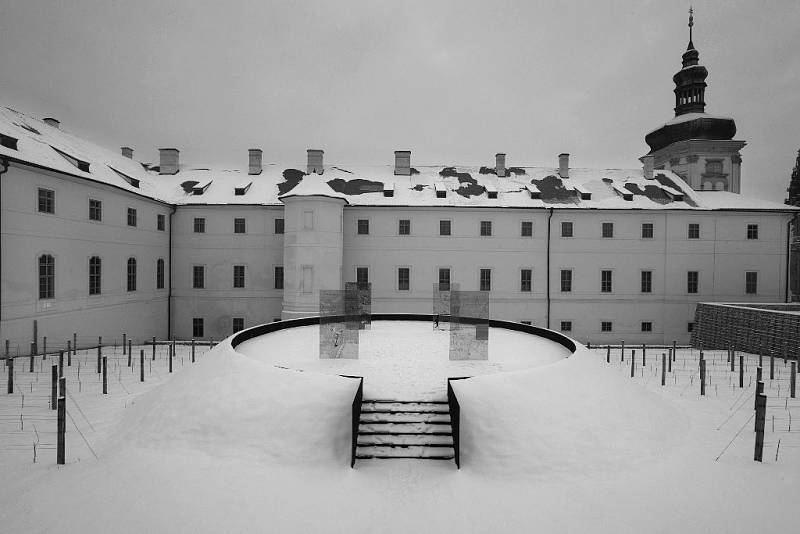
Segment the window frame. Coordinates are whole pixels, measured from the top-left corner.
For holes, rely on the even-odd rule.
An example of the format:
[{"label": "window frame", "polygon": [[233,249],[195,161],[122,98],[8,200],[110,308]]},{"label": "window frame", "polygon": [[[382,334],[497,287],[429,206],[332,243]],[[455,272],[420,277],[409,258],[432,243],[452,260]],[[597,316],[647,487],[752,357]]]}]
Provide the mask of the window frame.
[{"label": "window frame", "polygon": [[[91,296],[102,295],[102,258],[98,255],[91,255],[88,260],[88,295]],[[97,265],[93,265],[93,260],[97,260]]]},{"label": "window frame", "polygon": [[165,262],[164,258],[157,258],[156,265],[156,290],[163,290],[165,287]]},{"label": "window frame", "polygon": [[[570,220],[568,221],[561,221],[560,228],[560,237],[563,238],[570,239],[575,237],[575,226],[574,221]],[[565,235],[565,228],[569,228],[569,235]]]},{"label": "window frame", "polygon": [[[573,293],[573,288],[574,276],[573,269],[569,268],[561,268],[559,275],[559,287],[561,293]],[[568,288],[564,289],[566,281],[568,284]],[[565,279],[565,273],[569,273],[567,279]]]},{"label": "window frame", "polygon": [[[646,221],[641,223],[640,239],[655,239],[655,226],[653,222]],[[645,227],[649,225],[649,230],[650,236],[645,235]]]},{"label": "window frame", "polygon": [[759,240],[759,223],[747,223],[746,228],[746,240]]},{"label": "window frame", "polygon": [[138,281],[138,263],[135,257],[129,257],[126,262],[126,292],[130,293],[137,291]]},{"label": "window frame", "polygon": [[[88,199],[88,220],[92,222],[102,222],[102,200],[90,197]],[[97,205],[93,207],[93,203],[97,203]]]},{"label": "window frame", "polygon": [[[360,289],[364,283],[369,284],[370,280],[369,272],[370,270],[369,266],[361,265],[355,267],[355,279],[356,287]],[[359,279],[361,272],[366,273],[366,280],[367,281],[363,282]]]},{"label": "window frame", "polygon": [[138,212],[137,208],[132,207],[128,206],[126,209],[126,225],[133,228],[138,227]]},{"label": "window frame", "polygon": [[[55,300],[55,282],[56,266],[55,255],[49,252],[38,253],[36,262],[38,286],[38,300]],[[41,262],[44,258],[46,263]],[[45,270],[44,274],[42,271],[43,267]]]},{"label": "window frame", "polygon": [[492,229],[492,220],[479,220],[479,237],[492,237],[493,234]]},{"label": "window frame", "polygon": [[234,234],[246,234],[246,218],[242,217],[234,217]]},{"label": "window frame", "polygon": [[[244,324],[245,317],[232,317],[232,333],[234,334],[239,332],[245,329]],[[237,322],[240,322],[240,326],[238,329],[237,326]]]},{"label": "window frame", "polygon": [[640,293],[647,294],[653,293],[653,269],[641,269],[640,272]]},{"label": "window frame", "polygon": [[202,234],[206,233],[206,217],[193,217],[193,233],[202,233]]},{"label": "window frame", "polygon": [[652,333],[653,331],[653,321],[641,321],[640,324],[640,332],[645,333]]},{"label": "window frame", "polygon": [[[452,266],[436,266],[436,272],[437,286],[439,291],[452,291]],[[446,271],[447,277],[447,282],[442,282],[442,276]],[[446,283],[447,287],[446,289],[442,289],[442,285]]]},{"label": "window frame", "polygon": [[370,218],[365,218],[363,219],[357,219],[356,224],[357,226],[356,231],[356,235],[370,235]]},{"label": "window frame", "polygon": [[411,219],[398,219],[398,236],[411,236]]},{"label": "window frame", "polygon": [[[285,281],[285,273],[283,265],[273,265],[273,290],[283,290]],[[278,277],[278,272],[280,272],[280,277]]]},{"label": "window frame", "polygon": [[[758,296],[758,277],[759,271],[755,270],[749,270],[745,272],[745,295],[752,296]],[[754,275],[753,286],[751,292],[751,286],[750,275]]]},{"label": "window frame", "polygon": [[[699,294],[700,271],[695,270],[687,271],[686,286],[686,294]],[[692,280],[692,275],[694,275],[695,281]]]},{"label": "window frame", "polygon": [[[447,237],[452,236],[452,219],[439,219],[439,236]],[[446,225],[447,229],[447,233],[443,233],[443,223],[447,223]]]},{"label": "window frame", "polygon": [[[687,240],[697,240],[701,239],[701,224],[697,222],[688,222],[687,225]],[[695,236],[692,229],[696,229],[696,234]]]},{"label": "window frame", "polygon": [[[56,193],[54,189],[43,187],[37,187],[37,213],[51,215],[55,215],[55,206],[56,198],[55,200]],[[45,199],[42,198],[42,193],[45,193]],[[43,205],[44,200],[44,209],[42,209]]]},{"label": "window frame", "polygon": [[520,223],[520,237],[533,238],[533,233],[534,229],[532,220],[521,220]]},{"label": "window frame", "polygon": [[165,231],[166,225],[166,215],[164,214],[159,213],[158,215],[157,213],[157,223],[156,227],[157,231]]},{"label": "window frame", "polygon": [[273,220],[273,235],[285,235],[285,219],[281,217],[274,217]]},{"label": "window frame", "polygon": [[[613,269],[604,268],[600,270],[601,275],[600,278],[600,293],[613,293]],[[606,274],[608,278],[606,281]]]},{"label": "window frame", "polygon": [[[246,288],[246,266],[242,264],[233,265],[233,289],[242,289]],[[240,285],[236,284],[240,283]]]},{"label": "window frame", "polygon": [[196,339],[197,338],[205,338],[204,325],[204,317],[192,317],[192,337]]},{"label": "window frame", "polygon": [[488,267],[480,267],[478,275],[478,290],[481,291],[491,292],[492,288],[492,268]]},{"label": "window frame", "polygon": [[205,265],[195,264],[192,267],[192,289],[205,289]]},{"label": "window frame", "polygon": [[561,320],[560,323],[560,332],[570,332],[570,334],[573,330],[573,321],[571,320]]},{"label": "window frame", "polygon": [[[398,266],[396,270],[397,275],[396,278],[396,291],[411,292],[411,267],[404,265],[402,266]],[[404,282],[401,274],[404,270],[407,277]],[[405,281],[405,287],[402,286]]]},{"label": "window frame", "polygon": [[[523,293],[533,293],[533,269],[529,267],[524,267],[520,269],[520,287],[519,291]],[[526,280],[525,277],[526,272],[528,276]],[[527,290],[526,287],[526,283],[527,281]]]},{"label": "window frame", "polygon": [[[603,333],[608,333],[613,332],[613,321],[601,320],[600,332]],[[605,326],[608,325],[608,327]]]},{"label": "window frame", "polygon": [[614,239],[614,223],[609,221],[602,221],[601,224],[601,238],[606,239]]}]

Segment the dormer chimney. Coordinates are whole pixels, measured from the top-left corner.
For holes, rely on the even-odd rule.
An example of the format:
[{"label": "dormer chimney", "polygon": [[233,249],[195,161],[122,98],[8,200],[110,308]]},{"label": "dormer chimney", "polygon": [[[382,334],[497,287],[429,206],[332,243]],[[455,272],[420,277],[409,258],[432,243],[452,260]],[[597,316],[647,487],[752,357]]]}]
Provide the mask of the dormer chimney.
[{"label": "dormer chimney", "polygon": [[323,163],[323,157],[324,151],[320,149],[307,149],[307,174],[323,174],[324,170]]},{"label": "dormer chimney", "polygon": [[252,148],[248,150],[249,158],[249,164],[248,175],[259,175],[262,171],[262,150],[257,148]]},{"label": "dormer chimney", "polygon": [[654,156],[649,154],[640,158],[640,160],[643,164],[643,175],[645,179],[652,180],[654,177]]},{"label": "dormer chimney", "polygon": [[395,162],[394,175],[403,175],[407,176],[411,174],[410,162],[411,152],[410,150],[399,150],[395,152]]},{"label": "dormer chimney", "polygon": [[46,123],[46,124],[57,129],[60,129],[60,121],[54,118],[49,117],[41,119]]},{"label": "dormer chimney", "polygon": [[506,172],[505,161],[506,155],[505,153],[496,153],[496,166],[495,168],[497,177],[506,177]]},{"label": "dormer chimney", "polygon": [[159,148],[160,157],[159,174],[162,175],[173,175],[178,173],[179,169],[179,150],[175,148]]},{"label": "dormer chimney", "polygon": [[559,156],[559,176],[563,179],[569,178],[569,153],[561,153]]},{"label": "dormer chimney", "polygon": [[121,155],[125,157],[131,159],[133,158],[133,152],[134,152],[132,148],[127,146],[125,147],[121,147]]}]

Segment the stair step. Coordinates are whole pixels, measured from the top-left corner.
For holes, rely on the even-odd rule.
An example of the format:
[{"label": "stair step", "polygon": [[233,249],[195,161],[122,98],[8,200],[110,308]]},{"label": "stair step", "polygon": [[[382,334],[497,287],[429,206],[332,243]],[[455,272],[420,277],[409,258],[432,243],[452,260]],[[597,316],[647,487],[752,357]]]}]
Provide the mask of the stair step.
[{"label": "stair step", "polygon": [[371,445],[369,446],[358,446],[356,452],[356,458],[362,459],[377,458],[410,458],[433,459],[454,459],[454,452],[452,447],[396,446]]},{"label": "stair step", "polygon": [[406,448],[410,446],[445,447],[453,447],[453,439],[451,435],[413,434],[406,434],[402,435],[394,434],[359,434],[357,442],[357,446],[379,446],[402,447]]},{"label": "stair step", "polygon": [[450,423],[430,423],[426,422],[406,423],[384,423],[375,422],[371,423],[361,423],[359,426],[359,434],[367,435],[375,433],[386,434],[421,434],[444,435],[452,435],[452,429]]},{"label": "stair step", "polygon": [[422,413],[416,412],[412,413],[390,412],[361,412],[360,423],[450,423],[450,417],[449,413]]},{"label": "stair step", "polygon": [[379,403],[383,404],[387,403],[408,404],[431,404],[444,405],[448,404],[448,400],[434,400],[428,401],[412,400],[414,401],[407,400],[385,399],[363,399],[361,403]]}]

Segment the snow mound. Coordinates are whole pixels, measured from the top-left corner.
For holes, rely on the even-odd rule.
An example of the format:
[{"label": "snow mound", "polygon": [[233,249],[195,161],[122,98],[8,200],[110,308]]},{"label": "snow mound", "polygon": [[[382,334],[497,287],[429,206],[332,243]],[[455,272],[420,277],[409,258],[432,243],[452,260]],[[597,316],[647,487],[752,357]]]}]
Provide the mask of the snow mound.
[{"label": "snow mound", "polygon": [[236,353],[227,341],[217,346],[189,369],[183,371],[168,383],[137,398],[135,404],[127,410],[116,434],[106,447],[107,452],[120,452],[127,448],[151,448],[174,451],[200,451],[214,456],[235,458],[248,457],[283,463],[330,463],[345,465],[349,461],[351,424],[351,407],[357,384],[356,380],[333,376],[278,369]]},{"label": "snow mound", "polygon": [[453,383],[461,408],[461,451],[462,467],[498,476],[505,476],[517,473],[544,479],[592,475],[632,469],[661,455],[688,432],[688,419],[659,396],[630,381],[585,349],[579,348],[572,357],[550,365],[523,371],[478,377]]}]

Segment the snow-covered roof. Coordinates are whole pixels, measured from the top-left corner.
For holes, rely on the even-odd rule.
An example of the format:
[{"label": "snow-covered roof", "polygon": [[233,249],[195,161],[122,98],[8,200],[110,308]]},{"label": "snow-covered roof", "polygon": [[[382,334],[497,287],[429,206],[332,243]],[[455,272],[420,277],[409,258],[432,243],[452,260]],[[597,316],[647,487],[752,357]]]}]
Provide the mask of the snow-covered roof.
[{"label": "snow-covered roof", "polygon": [[[175,175],[158,175],[158,167],[140,163],[9,108],[0,107],[0,135],[4,136],[0,149],[0,156],[99,182],[172,204],[228,204],[281,205],[281,198],[302,195],[320,195],[343,199],[352,206],[419,206],[622,209],[679,209],[792,210],[796,208],[725,192],[695,192],[671,171],[655,170],[654,179],[645,179],[642,169],[592,169],[570,168],[568,178],[560,178],[556,167],[508,167],[506,177],[497,177],[493,167],[441,165],[417,165],[409,176],[394,175],[394,166],[326,165],[322,175],[304,173],[305,165],[267,163],[260,174],[248,175],[248,159],[243,156],[241,169],[208,168],[182,164]],[[437,196],[436,190],[447,192]]]}]

